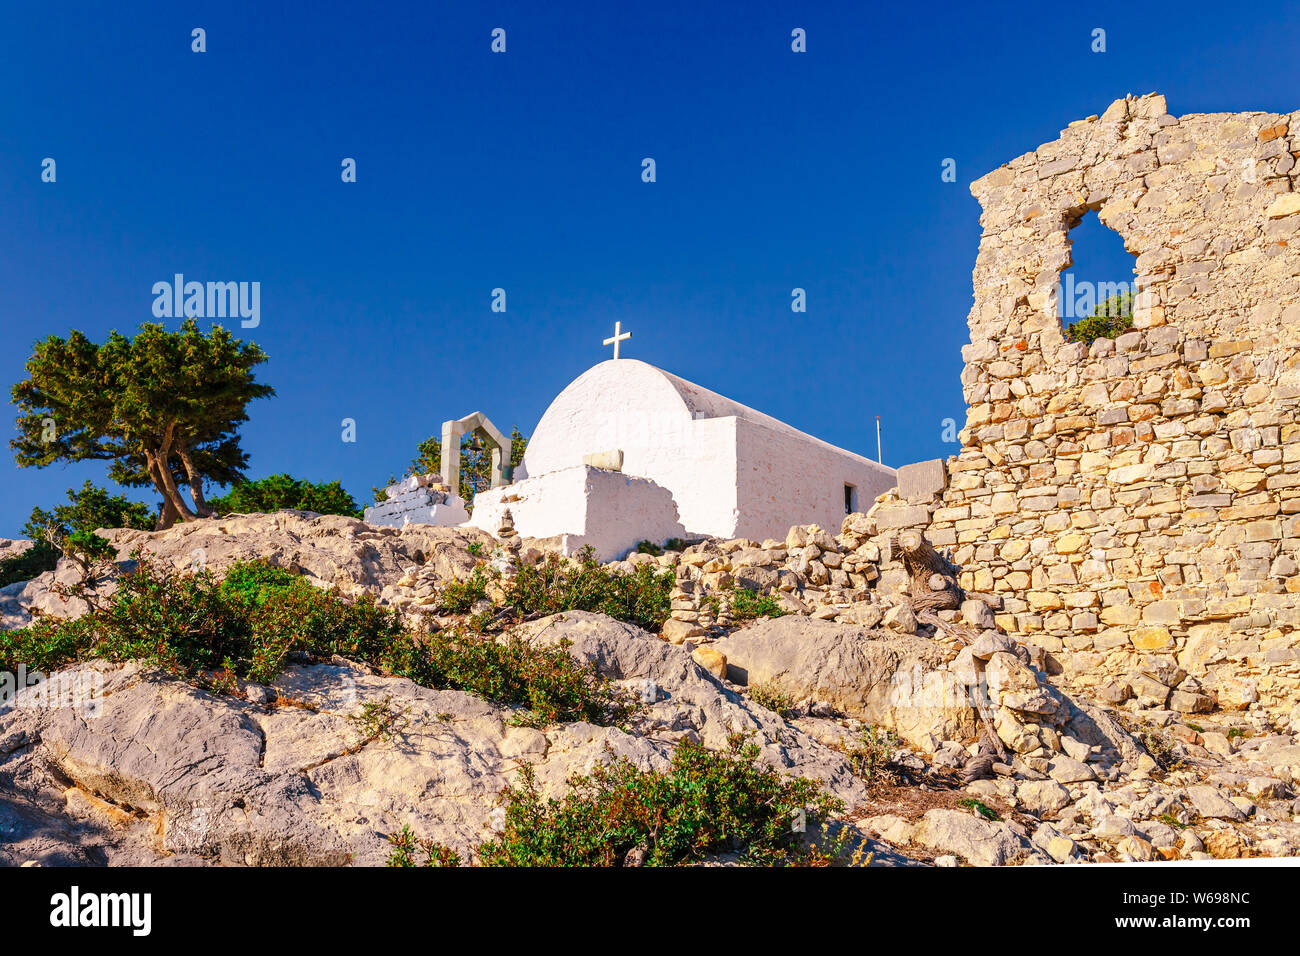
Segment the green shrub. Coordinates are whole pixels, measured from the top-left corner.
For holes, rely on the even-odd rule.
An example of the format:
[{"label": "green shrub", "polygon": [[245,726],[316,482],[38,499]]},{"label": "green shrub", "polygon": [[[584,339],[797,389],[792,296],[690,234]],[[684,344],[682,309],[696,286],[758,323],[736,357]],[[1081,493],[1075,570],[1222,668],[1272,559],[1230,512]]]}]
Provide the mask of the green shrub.
[{"label": "green shrub", "polygon": [[123,496],[110,496],[107,491],[86,481],[81,489],[67,489],[68,504],[55,506],[52,512],[35,507],[21,533],[35,543],[23,553],[0,561],[0,586],[31,579],[54,569],[61,554],[69,550],[91,561],[111,556],[107,540],[92,535],[97,528],[129,528],[147,531],[155,526],[156,514],[146,505],[131,501]]},{"label": "green shrub", "polygon": [[65,536],[60,543],[63,553],[81,560],[87,564],[116,557],[116,550],[108,540],[91,531],[76,531]]},{"label": "green shrub", "polygon": [[218,515],[268,513],[286,509],[309,511],[321,514],[337,514],[360,519],[362,513],[350,494],[343,489],[338,481],[319,483],[296,479],[287,474],[276,474],[262,479],[236,483],[226,495],[212,499],[208,503]]},{"label": "green shrub", "polygon": [[750,686],[750,694],[753,701],[787,719],[792,715],[796,704],[794,697],[769,684],[758,683]]},{"label": "green shrub", "polygon": [[[519,782],[504,792],[504,833],[477,848],[483,866],[620,866],[631,850],[641,849],[644,866],[662,866],[697,862],[720,852],[738,851],[742,862],[753,865],[828,864],[841,854],[840,842],[820,845],[807,841],[802,829],[816,826],[843,810],[842,802],[826,793],[818,782],[800,778],[790,778],[757,763],[759,748],[736,734],[725,752],[711,751],[687,739],[678,744],[667,772],[643,771],[624,757],[598,766],[588,775],[571,777],[569,792],[561,799],[542,799],[531,765],[521,768]],[[402,859],[410,859],[414,845],[406,830],[393,843],[408,848]]]},{"label": "green shrub", "polygon": [[897,775],[890,770],[894,752],[898,745],[897,735],[883,728],[867,727],[860,732],[847,749],[846,754],[854,773],[870,781],[894,781]]},{"label": "green shrub", "polygon": [[785,612],[781,609],[775,597],[771,595],[761,595],[756,591],[740,587],[733,587],[731,594],[731,614],[734,621],[744,621],[753,620],[761,617],[776,618],[783,616]]},{"label": "green shrub", "polygon": [[521,567],[507,589],[507,602],[523,615],[545,615],[574,610],[599,612],[657,633],[669,615],[671,590],[674,579],[672,569],[659,570],[647,564],[638,566],[629,574],[607,568],[596,561],[591,548],[584,548],[572,563],[550,552],[540,564]]},{"label": "green shrub", "polygon": [[480,564],[465,581],[454,580],[446,586],[440,596],[439,611],[445,614],[457,614],[469,612],[475,603],[486,598],[487,574]]},{"label": "green shrub", "polygon": [[1133,325],[1130,292],[1111,297],[1094,307],[1092,314],[1069,325],[1065,330],[1065,339],[1070,342],[1081,342],[1089,345],[1098,338],[1114,338],[1131,329]]},{"label": "green shrub", "polygon": [[45,540],[36,540],[32,546],[21,553],[0,560],[0,588],[9,584],[30,580],[47,571],[54,570],[61,552],[59,548]]},{"label": "green shrub", "polygon": [[1000,815],[993,809],[978,799],[972,798],[963,798],[958,801],[958,805],[971,809],[986,820],[992,821],[996,821],[1000,820]]},{"label": "green shrub", "polygon": [[94,485],[88,479],[79,490],[67,489],[69,504],[56,506],[51,513],[35,507],[22,531],[25,536],[35,541],[44,540],[51,536],[57,540],[77,532],[93,532],[100,528],[126,528],[149,531],[154,528],[157,518],[156,510],[142,503],[130,501],[123,496],[110,496],[107,491]]},{"label": "green shrub", "polygon": [[454,867],[460,865],[460,857],[453,850],[430,840],[418,839],[408,826],[404,826],[399,832],[390,835],[388,839],[392,849],[387,861],[388,867],[414,867],[418,865],[415,861],[417,853],[423,853],[424,857],[421,865],[425,867]]},{"label": "green shrub", "polygon": [[208,571],[167,577],[143,559],[132,574],[122,576],[118,588],[104,606],[74,620],[41,619],[28,627],[0,633],[0,670],[15,671],[19,663],[47,673],[85,659],[142,660],[211,689],[222,689],[233,677],[267,684],[280,672],[291,654],[310,660],[328,660],[334,655],[363,662],[428,687],[461,690],[523,710],[515,721],[529,725],[578,720],[604,725],[624,723],[634,709],[631,698],[567,653],[567,645],[539,648],[515,634],[494,638],[452,628],[430,635],[410,635],[403,630],[399,614],[376,604],[370,595],[350,603],[286,571],[257,563],[236,563],[221,582]]},{"label": "green shrub", "polygon": [[636,553],[648,554],[656,557],[660,556],[664,553],[664,549],[660,546],[648,540],[642,540],[637,544],[635,549]]}]

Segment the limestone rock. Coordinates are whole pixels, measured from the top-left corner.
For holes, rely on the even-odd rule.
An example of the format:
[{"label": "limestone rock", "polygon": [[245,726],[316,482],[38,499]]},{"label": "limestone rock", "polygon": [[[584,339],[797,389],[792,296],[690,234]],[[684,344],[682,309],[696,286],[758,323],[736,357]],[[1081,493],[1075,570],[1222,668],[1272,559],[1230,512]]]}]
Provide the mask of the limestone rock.
[{"label": "limestone rock", "polygon": [[[134,665],[77,665],[103,674],[102,716],[88,721],[75,711],[19,707],[0,714],[0,779],[5,782],[0,816],[28,835],[21,851],[54,862],[87,861],[79,847],[92,837],[47,796],[56,770],[59,792],[70,784],[140,821],[96,841],[110,860],[151,862],[168,853],[199,862],[256,865],[382,865],[389,850],[384,836],[405,826],[467,854],[484,837],[495,798],[525,760],[533,764],[544,793],[562,793],[569,776],[615,754],[646,768],[665,768],[674,741],[689,734],[718,749],[735,729],[753,731],[764,761],[784,772],[816,778],[852,807],[866,800],[866,790],[843,758],[775,716],[720,687],[693,663],[689,654],[629,625],[596,614],[574,613],[532,623],[527,636],[540,642],[574,641],[569,651],[616,681],[657,683],[664,695],[638,715],[634,733],[578,722],[538,730],[511,724],[512,709],[459,692],[433,690],[343,664],[289,667],[272,686],[277,698],[307,706],[271,706],[209,693]],[[392,737],[364,740],[352,719],[369,703],[391,715]]]},{"label": "limestone rock", "polygon": [[932,809],[927,812],[915,828],[913,836],[917,842],[943,852],[957,854],[976,866],[1000,866],[1029,854],[1031,848],[1029,842],[1015,832],[1006,823],[986,820],[966,811]]},{"label": "limestone rock", "polygon": [[797,617],[785,617],[749,625],[712,645],[727,656],[731,678],[739,683],[775,685],[797,699],[808,698],[828,701],[843,714],[897,731],[906,741],[922,741],[930,732],[940,739],[961,739],[975,735],[977,718],[964,684],[944,666],[946,654],[930,640]]}]

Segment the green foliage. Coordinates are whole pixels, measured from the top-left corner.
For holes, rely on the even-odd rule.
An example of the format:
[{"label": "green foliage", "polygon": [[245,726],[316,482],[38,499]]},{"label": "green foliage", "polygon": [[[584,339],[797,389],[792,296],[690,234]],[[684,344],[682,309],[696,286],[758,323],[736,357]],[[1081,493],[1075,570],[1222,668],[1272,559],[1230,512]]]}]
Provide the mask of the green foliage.
[{"label": "green foliage", "polygon": [[391,696],[385,696],[382,700],[365,702],[357,713],[348,715],[347,719],[357,732],[361,744],[374,740],[390,741],[399,735],[409,722],[409,707],[399,711],[391,705]]},{"label": "green foliage", "polygon": [[13,583],[30,580],[47,571],[54,570],[61,552],[59,548],[45,540],[37,540],[32,546],[21,553],[0,560],[0,587]]},{"label": "green foliage", "polygon": [[345,491],[337,480],[326,483],[317,483],[295,478],[287,474],[276,474],[260,479],[235,483],[226,495],[210,500],[209,505],[218,515],[268,513],[286,509],[309,511],[321,514],[337,514],[360,519],[362,513],[351,495]]},{"label": "green foliage", "polygon": [[425,686],[458,689],[495,701],[526,709],[514,716],[515,723],[527,726],[541,726],[557,722],[581,720],[603,725],[622,725],[635,709],[631,697],[597,675],[591,667],[577,662],[568,652],[569,642],[547,647],[537,645],[512,632],[494,637],[475,634],[458,628],[448,628],[414,642],[397,642],[383,658],[384,669]]},{"label": "green foliage", "polygon": [[430,840],[418,839],[408,826],[404,825],[401,830],[389,836],[389,842],[392,847],[387,862],[388,867],[416,867],[417,854],[423,853],[423,861],[420,865],[424,867],[455,867],[460,865],[460,857],[453,850]]},{"label": "green foliage", "polygon": [[998,821],[1001,817],[996,811],[977,799],[973,798],[964,798],[958,801],[959,805],[971,809],[984,818],[991,821]]},{"label": "green foliage", "polygon": [[779,618],[786,613],[780,607],[775,597],[769,594],[761,595],[756,591],[740,587],[733,587],[731,594],[731,614],[734,621],[747,621],[759,618]]},{"label": "green foliage", "polygon": [[469,612],[475,603],[486,598],[487,575],[481,565],[474,570],[469,578],[464,581],[454,580],[447,585],[440,596],[439,611],[446,614],[456,614]]},{"label": "green foliage", "polygon": [[25,628],[0,633],[0,670],[15,671],[18,664],[48,673],[84,659],[142,660],[214,690],[227,689],[235,678],[267,683],[276,677],[292,654],[306,660],[328,660],[334,655],[360,661],[428,687],[455,689],[525,709],[516,720],[532,725],[579,719],[598,724],[622,724],[633,709],[628,697],[568,654],[565,647],[538,647],[518,636],[485,637],[450,628],[429,636],[404,633],[398,614],[378,605],[368,596],[350,603],[286,571],[258,563],[236,563],[222,582],[205,570],[192,575],[166,576],[142,558],[135,571],[121,578],[118,589],[102,607],[73,620],[42,619]]},{"label": "green foliage", "polygon": [[[136,487],[152,485],[163,497],[162,525],[206,511],[201,488],[205,479],[226,485],[242,478],[248,457],[240,448],[237,429],[247,418],[246,405],[251,400],[274,394],[273,388],[254,382],[253,369],[267,358],[256,345],[240,342],[220,325],[203,334],[193,319],[187,319],[175,333],[156,323],[145,323],[133,340],[113,331],[102,346],[91,342],[82,332],[72,331],[66,340],[55,335],[39,341],[26,364],[27,378],[12,387],[12,401],[20,411],[16,424],[18,437],[10,441],[19,467],[44,467],[60,461],[104,460],[112,462],[108,477],[120,484]],[[194,511],[180,495],[180,485],[189,485]]]},{"label": "green foliage", "polygon": [[505,791],[505,832],[478,848],[484,866],[619,866],[634,848],[644,852],[643,865],[658,866],[697,862],[713,854],[737,850],[743,863],[754,865],[827,864],[843,850],[839,843],[823,847],[807,841],[797,822],[811,828],[843,810],[843,804],[811,780],[785,777],[771,767],[758,765],[759,747],[734,735],[726,752],[711,751],[687,739],[678,744],[667,772],[643,771],[624,757],[598,766],[590,774],[570,779],[570,790],[563,799],[542,799],[531,766],[521,769],[519,782]]},{"label": "green foliage", "polygon": [[854,773],[869,781],[894,780],[894,775],[890,770],[894,752],[898,745],[898,737],[892,732],[881,728],[867,727],[861,731],[846,752],[851,767]]},{"label": "green foliage", "polygon": [[661,629],[670,612],[670,596],[674,575],[671,569],[660,571],[647,564],[637,566],[632,573],[623,573],[607,568],[596,561],[592,548],[585,548],[570,562],[550,552],[540,564],[521,567],[507,589],[507,602],[522,614],[546,615],[573,610],[600,612],[656,633]]},{"label": "green foliage", "polygon": [[792,715],[796,704],[794,697],[769,684],[756,683],[750,687],[750,694],[753,701],[787,719]]},{"label": "green foliage", "polygon": [[97,487],[87,480],[80,489],[67,489],[68,504],[55,506],[52,513],[38,507],[34,508],[23,530],[23,535],[35,541],[52,536],[56,541],[74,532],[92,532],[100,528],[125,528],[150,531],[155,525],[156,512],[145,504],[131,501],[122,495],[110,495],[107,490]]},{"label": "green foliage", "polygon": [[88,564],[98,561],[108,560],[116,556],[116,551],[108,540],[91,531],[74,531],[63,538],[60,544],[64,554],[77,558]]},{"label": "green foliage", "polygon": [[667,552],[682,552],[692,543],[680,538],[668,538],[662,546],[647,540],[643,540],[638,543],[635,550],[639,553],[645,553],[654,556],[660,556]]},{"label": "green foliage", "polygon": [[1114,338],[1133,327],[1131,293],[1123,293],[1112,297],[1095,306],[1091,315],[1073,323],[1065,329],[1065,339],[1070,342],[1081,342],[1089,345],[1098,338]]},{"label": "green foliage", "polygon": [[68,504],[55,506],[52,512],[34,507],[22,533],[35,543],[23,553],[0,561],[0,586],[31,579],[54,569],[61,554],[66,553],[90,562],[114,556],[112,549],[106,540],[93,534],[97,528],[128,528],[148,530],[154,527],[155,517],[149,507],[121,496],[112,496],[87,480],[80,490],[68,489]]}]

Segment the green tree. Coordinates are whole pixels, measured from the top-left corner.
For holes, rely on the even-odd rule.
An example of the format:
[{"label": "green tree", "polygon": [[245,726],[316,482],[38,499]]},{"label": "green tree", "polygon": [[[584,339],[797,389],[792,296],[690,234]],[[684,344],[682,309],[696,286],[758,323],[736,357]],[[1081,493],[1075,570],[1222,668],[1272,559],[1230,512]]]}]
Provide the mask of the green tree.
[{"label": "green tree", "polygon": [[1080,319],[1067,327],[1065,333],[1066,341],[1079,342],[1089,345],[1098,338],[1113,338],[1133,328],[1131,293],[1125,292],[1108,298],[1095,306],[1092,312],[1087,318]]},{"label": "green tree", "polygon": [[132,501],[121,495],[110,495],[107,490],[97,487],[87,480],[80,490],[67,489],[68,505],[56,505],[51,513],[38,507],[34,508],[23,530],[24,535],[33,540],[47,539],[51,536],[57,540],[78,532],[93,532],[100,528],[127,528],[147,530],[155,526],[156,512],[145,504]]},{"label": "green tree", "polygon": [[[248,458],[239,445],[237,427],[247,420],[247,402],[274,394],[274,389],[254,381],[253,369],[267,359],[260,347],[234,339],[228,330],[216,324],[206,336],[190,318],[176,332],[168,332],[161,324],[145,323],[133,340],[113,331],[101,346],[75,330],[65,339],[54,335],[39,341],[25,366],[29,377],[12,388],[12,401],[21,410],[16,424],[19,436],[10,443],[19,467],[44,467],[59,461],[111,460],[110,479],[134,488],[152,485],[164,498],[157,528],[211,513],[203,494],[204,479],[227,485],[242,479]],[[193,508],[181,495],[180,486],[188,486]]]},{"label": "green tree", "polygon": [[55,506],[52,512],[35,507],[23,529],[24,536],[32,540],[34,544],[21,554],[0,561],[0,586],[31,579],[46,571],[55,570],[60,554],[74,552],[90,557],[107,555],[105,540],[94,535],[97,528],[131,528],[146,530],[155,525],[155,512],[149,506],[113,495],[87,481],[80,490],[68,489],[68,504]]},{"label": "green tree", "polygon": [[311,511],[321,514],[337,514],[360,518],[362,514],[351,495],[342,488],[340,482],[317,483],[293,478],[287,474],[277,474],[261,479],[236,483],[226,495],[212,499],[208,504],[219,515],[232,514],[268,513],[284,509]]}]

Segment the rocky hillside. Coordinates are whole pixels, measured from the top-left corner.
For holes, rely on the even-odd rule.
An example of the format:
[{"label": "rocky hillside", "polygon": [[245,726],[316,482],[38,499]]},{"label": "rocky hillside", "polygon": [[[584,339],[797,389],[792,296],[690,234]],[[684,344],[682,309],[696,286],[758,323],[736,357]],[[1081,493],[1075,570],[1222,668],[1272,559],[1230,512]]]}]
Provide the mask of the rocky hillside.
[{"label": "rocky hillside", "polygon": [[[262,560],[351,600],[370,595],[425,635],[471,626],[540,647],[561,647],[638,704],[626,721],[521,723],[521,708],[462,690],[429,687],[355,659],[290,659],[273,680],[213,687],[133,662],[87,661],[63,672],[103,682],[99,714],[19,702],[0,715],[0,861],[12,863],[383,865],[401,829],[451,849],[468,863],[502,827],[499,796],[530,765],[545,796],[568,794],[570,777],[620,757],[644,771],[666,771],[683,741],[722,751],[733,733],[749,734],[763,766],[816,782],[843,806],[825,830],[844,841],[846,858],[876,863],[1000,864],[1283,855],[1300,853],[1299,741],[1286,723],[1252,712],[1179,713],[1151,697],[1110,703],[1058,686],[1049,660],[1001,632],[988,604],[972,599],[955,609],[916,612],[904,582],[864,534],[795,528],[785,542],[705,542],[678,553],[636,555],[610,570],[631,575],[643,563],[663,579],[659,634],[590,610],[525,613],[511,582],[546,558],[541,548],[514,535],[422,527],[383,529],[342,517],[285,512],[199,522],[162,532],[105,531],[118,550],[118,563],[97,569],[84,597],[103,605],[139,557],[175,573],[204,567],[219,577],[237,561]],[[80,574],[68,563],[2,597],[6,627],[87,613],[88,601],[61,594]],[[447,598],[472,579],[480,585],[455,609]],[[1173,687],[1180,675],[1159,671],[1150,680]]]}]

